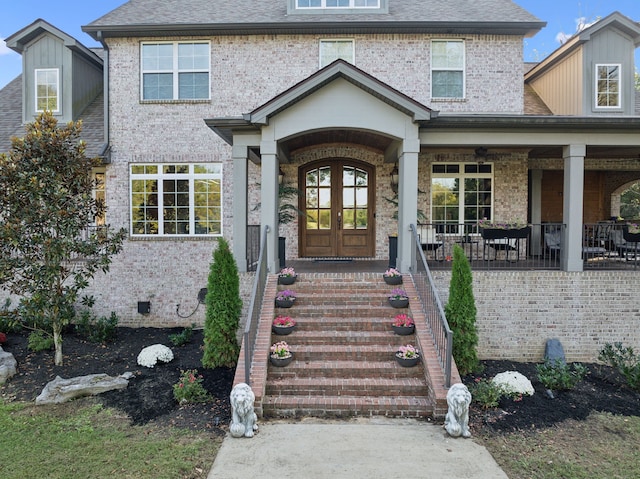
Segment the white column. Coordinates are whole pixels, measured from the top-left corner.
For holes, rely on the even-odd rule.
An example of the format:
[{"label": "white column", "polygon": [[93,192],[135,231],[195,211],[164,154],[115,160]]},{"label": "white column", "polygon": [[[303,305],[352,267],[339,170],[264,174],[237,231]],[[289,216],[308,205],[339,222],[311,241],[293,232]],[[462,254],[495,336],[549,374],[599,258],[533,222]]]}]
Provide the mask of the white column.
[{"label": "white column", "polygon": [[582,253],[583,233],[583,222],[584,170],[584,158],[586,154],[586,145],[568,145],[563,147],[564,171],[563,216],[563,221],[566,226],[563,239],[564,254],[562,256],[562,266],[564,271],[583,271]]},{"label": "white column", "polygon": [[418,126],[413,124],[414,136],[403,141],[402,148],[399,158],[399,184],[398,189],[399,193],[398,202],[398,259],[396,265],[402,273],[407,273],[414,263],[414,253],[411,247],[411,237],[410,224],[417,224],[418,194],[418,157],[420,145],[418,138]]},{"label": "white column", "polygon": [[542,234],[540,225],[542,220],[541,218],[542,184],[542,170],[531,170],[531,196],[530,211],[531,223],[534,225],[531,232],[531,253],[535,255],[541,254]]},{"label": "white column", "polygon": [[232,194],[233,200],[232,204],[233,212],[232,225],[233,229],[232,248],[234,257],[240,272],[246,272],[248,267],[247,262],[247,219],[248,215],[247,210],[247,185],[248,163],[248,147],[240,145],[232,147],[233,171],[233,189]]},{"label": "white column", "polygon": [[278,240],[278,177],[279,167],[277,155],[277,142],[263,140],[260,145],[261,157],[261,236],[266,224],[271,228],[267,237],[267,261],[268,271],[272,273],[279,271]]}]

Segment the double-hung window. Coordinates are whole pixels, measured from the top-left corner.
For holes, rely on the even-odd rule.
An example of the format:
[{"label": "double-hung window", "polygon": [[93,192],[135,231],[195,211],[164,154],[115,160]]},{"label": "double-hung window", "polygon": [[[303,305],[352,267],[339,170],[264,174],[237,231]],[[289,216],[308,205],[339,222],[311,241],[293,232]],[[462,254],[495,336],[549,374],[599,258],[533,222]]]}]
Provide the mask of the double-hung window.
[{"label": "double-hung window", "polygon": [[432,168],[431,191],[431,213],[432,223],[440,225],[439,230],[446,233],[459,234],[467,233],[474,230],[478,221],[484,218],[492,220],[493,202],[493,176],[492,163],[433,163]]},{"label": "double-hung window", "polygon": [[463,40],[432,40],[431,45],[431,98],[456,99],[464,99],[465,91],[465,45]]},{"label": "double-hung window", "polygon": [[49,68],[45,69],[35,69],[35,103],[37,112],[50,111],[55,113],[60,111],[60,86],[59,69],[55,68]]},{"label": "double-hung window", "polygon": [[352,64],[355,64],[354,53],[354,41],[350,39],[327,39],[323,40],[320,40],[320,51],[319,55],[320,61],[320,69],[328,65],[337,59],[342,59]]},{"label": "double-hung window", "polygon": [[595,68],[596,75],[595,82],[595,100],[596,108],[621,108],[621,102],[620,94],[621,90],[620,86],[621,78],[620,73],[621,69],[621,65],[617,64],[597,64]]},{"label": "double-hung window", "polygon": [[296,8],[300,9],[309,8],[322,8],[326,9],[335,8],[380,8],[380,0],[296,0]]},{"label": "double-hung window", "polygon": [[141,43],[141,100],[208,100],[210,96],[210,42],[166,42],[164,43]]},{"label": "double-hung window", "polygon": [[135,236],[185,236],[222,235],[222,200],[221,195],[222,165],[218,163],[210,164],[131,164],[130,169],[131,197],[131,233]]}]

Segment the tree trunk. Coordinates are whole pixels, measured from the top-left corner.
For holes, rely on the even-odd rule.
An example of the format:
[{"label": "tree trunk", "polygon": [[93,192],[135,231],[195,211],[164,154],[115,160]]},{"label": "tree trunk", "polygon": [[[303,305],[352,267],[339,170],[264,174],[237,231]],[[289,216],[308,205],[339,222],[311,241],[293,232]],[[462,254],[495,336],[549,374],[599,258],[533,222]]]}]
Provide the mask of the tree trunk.
[{"label": "tree trunk", "polygon": [[54,363],[57,366],[63,366],[62,337],[62,326],[59,324],[54,324],[53,329],[53,334],[55,350]]}]

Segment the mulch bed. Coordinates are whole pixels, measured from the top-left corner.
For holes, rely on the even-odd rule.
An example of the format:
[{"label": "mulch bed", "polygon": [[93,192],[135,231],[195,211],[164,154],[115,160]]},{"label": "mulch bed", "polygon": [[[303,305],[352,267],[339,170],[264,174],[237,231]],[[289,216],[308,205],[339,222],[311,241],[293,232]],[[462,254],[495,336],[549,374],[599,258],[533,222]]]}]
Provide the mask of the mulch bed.
[{"label": "mulch bed", "polygon": [[[179,333],[183,329],[119,328],[116,340],[105,344],[90,343],[70,328],[64,335],[64,366],[53,366],[53,351],[34,353],[27,350],[27,334],[9,334],[4,350],[12,353],[18,362],[18,374],[0,388],[0,396],[6,400],[34,401],[46,384],[57,376],[65,378],[101,373],[117,376],[128,371],[135,375],[125,390],[103,393],[96,398],[106,406],[116,408],[126,413],[134,424],[157,423],[217,434],[226,434],[230,420],[229,398],[235,370],[227,368],[205,369],[201,366],[203,336],[202,331],[195,331],[190,342],[184,346],[174,347],[169,340],[169,335]],[[622,378],[611,368],[595,364],[585,364],[590,374],[573,390],[556,393],[555,399],[549,399],[542,384],[538,382],[534,363],[524,363],[509,361],[482,361],[483,373],[465,376],[462,381],[470,387],[480,377],[490,378],[503,371],[517,371],[528,377],[533,383],[536,393],[519,401],[503,399],[498,408],[486,410],[474,403],[470,410],[470,424],[473,433],[497,435],[509,432],[540,429],[571,419],[582,420],[595,411],[623,415],[640,415],[640,393],[625,386]],[[179,406],[173,397],[172,386],[178,382],[181,370],[196,369],[204,376],[203,385],[213,398],[208,403]],[[158,343],[170,346],[174,353],[174,360],[167,364],[158,364],[153,369],[137,365],[137,356],[144,347]]]}]

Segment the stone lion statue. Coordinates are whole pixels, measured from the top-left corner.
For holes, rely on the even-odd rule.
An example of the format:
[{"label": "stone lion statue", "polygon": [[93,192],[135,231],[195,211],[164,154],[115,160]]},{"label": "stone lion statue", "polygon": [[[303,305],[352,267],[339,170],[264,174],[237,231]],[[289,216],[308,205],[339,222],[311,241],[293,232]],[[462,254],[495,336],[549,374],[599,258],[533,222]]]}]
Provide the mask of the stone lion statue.
[{"label": "stone lion statue", "polygon": [[454,437],[462,436],[467,437],[471,436],[468,426],[469,414],[469,407],[472,397],[467,387],[461,383],[456,383],[451,386],[447,394],[448,413],[446,414],[444,427],[448,434]]},{"label": "stone lion statue", "polygon": [[253,437],[258,428],[257,421],[257,416],[254,411],[254,406],[255,396],[250,386],[245,383],[239,383],[231,390],[230,399],[232,410],[232,418],[230,426],[230,432],[233,437]]}]

